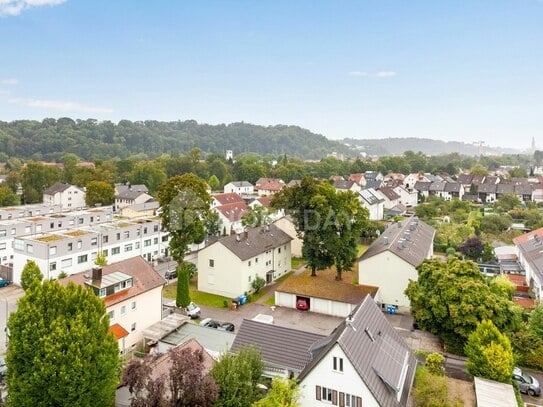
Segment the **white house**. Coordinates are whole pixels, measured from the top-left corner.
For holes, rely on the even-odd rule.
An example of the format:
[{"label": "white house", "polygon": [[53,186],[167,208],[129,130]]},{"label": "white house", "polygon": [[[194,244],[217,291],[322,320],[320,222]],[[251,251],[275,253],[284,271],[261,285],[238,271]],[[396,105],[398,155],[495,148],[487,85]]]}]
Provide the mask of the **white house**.
[{"label": "white house", "polygon": [[243,227],[242,222],[242,217],[249,213],[249,208],[247,204],[243,200],[240,202],[236,202],[215,207],[216,208],[211,209],[219,214],[219,218],[221,231],[223,231],[227,234],[230,234],[232,232],[238,232],[242,231]]},{"label": "white house", "polygon": [[326,339],[315,342],[310,349],[312,358],[298,377],[301,396],[299,403],[300,407],[313,407],[334,405],[354,407],[396,407],[408,405],[417,362],[415,357],[369,295],[362,302]]},{"label": "white house", "polygon": [[302,258],[302,253],[303,239],[299,238],[296,229],[294,222],[291,216],[287,215],[274,221],[273,224],[286,233],[292,238],[291,245],[291,253],[292,257]]},{"label": "white house", "polygon": [[141,331],[162,319],[162,289],[167,282],[140,256],[108,265],[102,268],[96,267],[89,271],[75,274],[60,280],[61,284],[66,285],[70,282],[84,286],[94,291],[96,295],[103,299],[110,318],[110,330],[118,340],[119,348],[121,354],[134,349],[142,344],[143,336]]},{"label": "white house", "polygon": [[405,186],[400,185],[393,188],[394,192],[400,196],[399,203],[408,207],[416,207],[418,203],[418,196],[417,191],[412,189],[408,190]]},{"label": "white house", "polygon": [[537,300],[541,301],[543,297],[543,227],[514,238],[513,241],[516,247],[518,259],[520,263],[524,268],[526,273],[526,281],[534,293]]},{"label": "white house", "polygon": [[116,195],[115,196],[115,208],[119,210],[125,207],[140,204],[155,200],[152,196],[148,194],[148,188],[144,185],[129,185],[119,185],[115,186]]},{"label": "white house", "polygon": [[250,182],[246,181],[236,181],[228,183],[224,187],[224,193],[235,193],[241,195],[249,195],[254,193],[254,187]]},{"label": "white house", "polygon": [[430,178],[426,177],[424,173],[412,173],[405,176],[405,177],[403,181],[403,186],[409,190],[412,190],[417,182],[430,182]]},{"label": "white house", "polygon": [[75,186],[64,183],[58,182],[43,191],[43,201],[44,205],[58,205],[63,209],[74,209],[81,208],[86,206],[85,199],[85,191]]},{"label": "white house", "polygon": [[274,197],[272,196],[262,196],[253,200],[249,205],[253,209],[256,207],[260,206],[264,208],[271,222],[272,222],[283,217],[285,213],[284,209],[276,209],[272,208],[271,203]]},{"label": "white house", "polygon": [[376,190],[372,188],[368,188],[363,190],[359,192],[359,199],[363,206],[368,209],[369,213],[369,220],[382,220],[384,216],[384,199],[378,194]]},{"label": "white house", "polygon": [[389,187],[382,187],[376,191],[381,197],[383,199],[383,203],[384,209],[390,209],[396,206],[400,203],[400,196],[395,192],[393,188]]},{"label": "white house", "polygon": [[361,191],[362,190],[361,186],[354,181],[346,181],[342,179],[338,180],[333,181],[333,187],[337,190],[335,191],[342,192],[349,191],[357,193]]},{"label": "white house", "polygon": [[400,312],[409,310],[410,302],[404,292],[410,280],[416,281],[418,277],[416,267],[425,260],[433,257],[433,241],[436,230],[413,216],[406,220],[389,226],[359,259],[359,284],[380,287],[375,299],[385,310],[388,305],[396,307]]},{"label": "white house", "polygon": [[264,279],[268,284],[290,271],[291,263],[291,252],[290,243],[292,238],[273,224],[252,229],[242,233],[223,237],[201,250],[198,254],[198,290],[204,292],[230,297],[234,297],[252,290],[252,282],[258,277]]},{"label": "white house", "polygon": [[236,192],[231,192],[227,193],[223,193],[213,194],[211,198],[212,198],[211,203],[211,209],[224,205],[236,203],[245,203],[244,199]]}]

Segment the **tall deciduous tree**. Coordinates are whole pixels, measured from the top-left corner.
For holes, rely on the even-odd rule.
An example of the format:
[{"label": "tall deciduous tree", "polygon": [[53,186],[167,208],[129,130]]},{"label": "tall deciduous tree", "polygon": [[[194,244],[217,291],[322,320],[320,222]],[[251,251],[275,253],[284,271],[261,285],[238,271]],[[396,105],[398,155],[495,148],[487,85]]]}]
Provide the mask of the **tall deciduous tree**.
[{"label": "tall deciduous tree", "polygon": [[513,332],[519,329],[521,325],[521,308],[511,301],[509,297],[499,290],[491,288],[474,262],[451,258],[446,262],[436,259],[426,260],[418,268],[418,281],[410,281],[406,293],[411,303],[411,313],[421,328],[441,337],[451,350],[461,352],[470,333],[474,331],[478,323],[484,320],[492,320],[497,327],[505,332]]},{"label": "tall deciduous tree", "polygon": [[16,205],[20,204],[20,200],[19,196],[14,193],[9,186],[5,185],[0,185],[0,207]]},{"label": "tall deciduous tree", "polygon": [[219,216],[218,212],[212,211],[208,214],[208,215],[204,223],[204,225],[206,232],[208,236],[219,236],[221,232],[221,229],[222,223]]},{"label": "tall deciduous tree", "polygon": [[42,202],[43,196],[43,190],[48,187],[59,181],[61,176],[60,171],[56,166],[47,166],[36,162],[30,161],[22,171],[21,174],[21,180],[24,197],[24,203],[35,203]]},{"label": "tall deciduous tree", "polygon": [[11,315],[8,324],[10,341],[6,358],[8,369],[6,379],[9,390],[8,403],[14,406],[31,407],[39,405],[46,406],[87,406],[110,407],[113,402],[118,381],[119,357],[119,346],[112,334],[108,332],[109,322],[103,301],[90,290],[70,283],[66,288],[55,281],[44,281],[42,285],[34,284],[19,301],[17,311]]},{"label": "tall deciduous tree", "polygon": [[220,407],[242,407],[249,406],[260,398],[261,395],[257,385],[262,374],[263,366],[260,352],[253,347],[243,349],[239,350],[236,354],[224,353],[211,371],[211,375],[220,387],[220,393],[218,401],[213,406]]},{"label": "tall deciduous tree", "polygon": [[248,213],[242,216],[242,225],[245,227],[251,227],[253,228],[262,226],[269,223],[271,219],[268,214],[266,208],[262,205],[256,205],[252,207],[251,206]]},{"label": "tall deciduous tree", "polygon": [[205,233],[204,224],[209,212],[211,198],[206,189],[206,183],[195,175],[189,173],[171,178],[159,188],[158,199],[162,210],[161,215],[162,223],[162,227],[170,232],[171,239],[170,244],[170,248],[173,258],[180,264],[183,260],[189,244],[202,242],[205,238]]},{"label": "tall deciduous tree", "polygon": [[129,176],[129,181],[133,184],[143,184],[147,186],[150,194],[154,194],[162,184],[166,181],[167,177],[165,171],[155,162],[143,162],[135,165]]},{"label": "tall deciduous tree", "polygon": [[40,283],[43,279],[43,275],[39,267],[33,260],[29,260],[25,265],[22,271],[20,281],[21,287],[26,291],[35,283]]},{"label": "tall deciduous tree", "polygon": [[190,276],[188,267],[186,262],[184,262],[178,266],[177,275],[177,288],[176,303],[177,307],[186,307],[190,304],[189,283]]},{"label": "tall deciduous tree", "polygon": [[295,379],[286,379],[277,377],[272,380],[271,388],[267,395],[262,399],[253,404],[253,407],[297,407],[300,396],[300,392]]},{"label": "tall deciduous tree", "polygon": [[128,386],[129,390],[132,395],[130,407],[165,407],[174,406],[179,407],[210,406],[218,399],[219,387],[211,376],[205,373],[204,356],[202,350],[192,350],[188,348],[174,348],[166,355],[171,361],[167,374],[153,376],[149,360],[134,359],[126,367],[123,374],[123,383]]},{"label": "tall deciduous tree", "polygon": [[469,373],[475,376],[481,377],[506,383],[511,383],[514,361],[510,340],[505,335],[501,333],[491,321],[485,320],[480,323],[474,332],[470,334],[465,348],[465,352],[468,359],[466,366]]},{"label": "tall deciduous tree", "polygon": [[85,201],[88,206],[94,206],[97,204],[106,205],[110,205],[114,203],[115,199],[115,191],[112,185],[106,182],[102,181],[92,181],[87,184],[86,190]]}]

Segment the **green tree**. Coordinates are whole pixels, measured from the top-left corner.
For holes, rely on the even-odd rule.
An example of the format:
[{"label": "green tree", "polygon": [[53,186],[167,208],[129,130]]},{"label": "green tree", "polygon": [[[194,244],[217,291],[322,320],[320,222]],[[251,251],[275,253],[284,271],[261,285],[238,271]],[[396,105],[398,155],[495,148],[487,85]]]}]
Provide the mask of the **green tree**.
[{"label": "green tree", "polygon": [[259,276],[257,276],[251,283],[251,287],[253,288],[254,292],[254,293],[258,293],[266,284],[266,280],[263,278]]},{"label": "green tree", "polygon": [[246,407],[257,401],[261,395],[257,385],[262,375],[263,365],[260,352],[255,347],[250,347],[239,350],[236,354],[224,353],[212,369],[210,373],[220,387],[219,397],[218,401],[214,404],[217,407]]},{"label": "green tree", "polygon": [[480,323],[474,332],[470,334],[465,348],[465,352],[468,359],[466,366],[468,371],[471,375],[501,382],[507,383],[511,383],[514,361],[513,354],[510,342],[506,335],[502,334],[491,321],[485,320]]},{"label": "green tree", "polygon": [[177,288],[176,303],[177,307],[185,308],[190,304],[191,300],[190,298],[189,285],[190,274],[186,262],[184,262],[178,266],[177,273]]},{"label": "green tree", "polygon": [[95,262],[94,262],[96,266],[103,267],[107,265],[107,258],[104,252],[103,251],[99,251],[96,256]]},{"label": "green tree", "polygon": [[249,207],[249,212],[242,216],[242,224],[245,228],[249,227],[253,228],[262,226],[270,223],[271,218],[269,217],[267,209],[262,205],[256,205],[252,207]]},{"label": "green tree", "polygon": [[427,355],[425,361],[425,365],[428,370],[431,374],[440,376],[444,375],[444,369],[443,364],[445,360],[444,356],[439,353],[432,353]]},{"label": "green tree", "polygon": [[104,302],[91,290],[71,283],[65,287],[54,281],[45,281],[40,285],[33,285],[19,301],[17,311],[11,315],[8,324],[10,339],[6,360],[8,368],[6,379],[9,389],[8,404],[15,406],[96,406],[109,407],[113,404],[118,380],[119,366],[119,350],[117,342],[109,331],[109,319],[106,313]]},{"label": "green tree", "polygon": [[219,177],[218,179],[216,175],[211,175],[208,180],[208,183],[212,191],[217,191],[220,187],[220,182]]},{"label": "green tree", "polygon": [[503,195],[495,201],[494,206],[495,210],[499,212],[507,212],[517,208],[521,208],[522,204],[518,197],[515,194],[511,193],[509,194],[505,194]]},{"label": "green tree", "polygon": [[446,263],[438,259],[425,260],[418,268],[418,280],[409,282],[406,293],[411,303],[411,312],[419,327],[441,337],[449,350],[461,353],[469,334],[474,331],[479,322],[485,320],[491,320],[501,329],[506,332],[514,332],[521,328],[521,309],[506,296],[491,289],[475,263],[471,261],[464,261],[450,257]]},{"label": "green tree", "polygon": [[220,235],[222,223],[219,216],[218,212],[212,211],[208,214],[208,215],[204,223],[204,225],[206,232],[208,236],[218,236]]},{"label": "green tree", "polygon": [[413,395],[416,407],[448,407],[447,398],[447,391],[446,376],[439,376],[431,374],[425,366],[418,366],[416,371],[415,378],[416,387],[413,390]]},{"label": "green tree", "polygon": [[489,174],[487,168],[486,168],[480,164],[476,164],[471,168],[470,172],[472,175],[476,175],[480,176],[480,175],[484,176],[488,176]]},{"label": "green tree", "polygon": [[43,279],[43,275],[39,267],[33,260],[29,260],[25,265],[22,271],[20,281],[21,286],[26,292],[33,284],[37,283],[39,284]]},{"label": "green tree", "polygon": [[19,196],[14,193],[9,186],[1,184],[0,185],[0,207],[17,205],[20,204],[20,200]]},{"label": "green tree", "polygon": [[298,407],[298,401],[301,394],[295,379],[287,379],[276,377],[272,381],[271,388],[266,396],[262,399],[253,404],[253,407]]},{"label": "green tree", "polygon": [[530,314],[529,319],[529,330],[536,336],[543,340],[543,305],[540,305],[534,309]]},{"label": "green tree", "polygon": [[528,175],[525,169],[523,168],[517,167],[510,170],[509,169],[509,174],[508,174],[510,178],[526,178]]},{"label": "green tree", "polygon": [[87,184],[85,199],[85,201],[88,206],[94,206],[97,204],[106,205],[110,205],[114,203],[115,199],[115,191],[112,185],[106,182],[102,181],[92,181]]},{"label": "green tree", "polygon": [[205,238],[205,233],[204,224],[210,211],[210,206],[211,198],[206,190],[206,183],[195,175],[189,173],[171,178],[161,186],[158,192],[158,199],[162,210],[161,215],[162,223],[162,227],[170,232],[171,239],[170,246],[172,257],[176,260],[178,264],[182,263],[189,244],[196,243],[201,243]]},{"label": "green tree", "polygon": [[130,183],[134,184],[141,184],[146,185],[151,195],[154,195],[160,186],[166,181],[167,177],[165,171],[155,162],[143,162],[135,165],[130,174],[129,179]]},{"label": "green tree", "polygon": [[60,170],[55,166],[48,166],[35,162],[31,161],[21,170],[21,180],[23,191],[24,203],[35,203],[42,202],[43,198],[43,190],[60,180]]}]

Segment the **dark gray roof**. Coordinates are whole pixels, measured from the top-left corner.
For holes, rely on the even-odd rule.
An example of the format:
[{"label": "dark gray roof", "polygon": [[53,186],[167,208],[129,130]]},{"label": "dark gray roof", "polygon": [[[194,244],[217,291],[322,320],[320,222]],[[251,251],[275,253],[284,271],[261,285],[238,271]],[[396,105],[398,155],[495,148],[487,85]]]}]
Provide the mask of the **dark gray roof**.
[{"label": "dark gray roof", "polygon": [[381,180],[373,179],[368,179],[370,180],[366,180],[365,188],[367,189],[370,188],[377,189],[381,187],[382,183],[382,181]]},{"label": "dark gray roof", "polygon": [[532,186],[529,184],[519,184],[514,186],[514,190],[515,194],[520,195],[531,195],[532,193]]},{"label": "dark gray roof", "polygon": [[346,190],[350,190],[355,183],[354,181],[348,181],[341,179],[343,180],[338,180],[334,181],[333,186],[335,189]]},{"label": "dark gray roof", "polygon": [[536,235],[535,234],[534,238],[522,243],[516,244],[525,259],[529,263],[530,267],[533,271],[538,277],[539,281],[543,281],[543,237]]},{"label": "dark gray roof", "polygon": [[389,201],[392,201],[400,198],[400,194],[399,196],[391,187],[383,187],[378,190],[382,193],[382,194],[386,196]]},{"label": "dark gray roof", "polygon": [[483,183],[485,178],[485,176],[483,175],[474,175],[472,180],[472,184],[477,185],[479,185]]},{"label": "dark gray roof", "polygon": [[46,195],[54,195],[57,193],[63,192],[68,189],[71,185],[66,183],[56,182],[56,183],[49,187],[50,188],[45,189],[43,193]]},{"label": "dark gray roof", "polygon": [[116,184],[115,187],[116,194],[119,194],[123,193],[128,190],[138,191],[148,193],[148,189],[146,185],[142,184],[137,184],[133,185],[129,184]]},{"label": "dark gray roof", "polygon": [[426,191],[430,191],[429,190],[431,183],[432,182],[429,182],[417,181],[414,186],[414,189],[420,192]]},{"label": "dark gray roof", "polygon": [[372,188],[366,188],[359,193],[363,200],[367,202],[369,205],[373,205],[378,204],[385,201],[376,193],[376,191]]},{"label": "dark gray roof", "polygon": [[247,181],[234,181],[229,183],[236,187],[251,187],[254,185]]},{"label": "dark gray roof", "polygon": [[478,186],[478,193],[496,193],[497,188],[497,184],[488,183],[483,183]]},{"label": "dark gray roof", "polygon": [[444,181],[434,181],[430,184],[429,189],[429,191],[444,191],[445,189],[446,182]]},{"label": "dark gray roof", "polygon": [[498,177],[496,176],[486,176],[483,182],[483,184],[496,184],[496,182],[498,179]]},{"label": "dark gray roof", "polygon": [[359,261],[362,261],[388,250],[412,265],[416,267],[426,259],[429,251],[433,244],[435,229],[423,222],[413,216],[403,222],[399,222],[388,227],[372,245],[360,256]]},{"label": "dark gray roof", "polygon": [[447,182],[445,185],[445,192],[460,192],[461,184],[457,182],[451,183],[453,182]]},{"label": "dark gray roof", "polygon": [[462,184],[467,184],[467,185],[471,184],[473,177],[473,175],[464,173],[462,173],[458,175],[457,181]]},{"label": "dark gray roof", "polygon": [[366,171],[364,174],[364,178],[367,180],[365,181],[374,180],[378,177],[379,177],[380,173],[381,172],[375,171]]},{"label": "dark gray roof", "polygon": [[498,183],[497,186],[496,192],[499,193],[503,194],[510,193],[514,193],[514,185],[509,183]]},{"label": "dark gray roof", "polygon": [[527,178],[516,177],[512,177],[514,178],[511,178],[511,183],[515,185],[526,185],[529,183]]},{"label": "dark gray roof", "polygon": [[323,340],[324,336],[281,326],[244,319],[238,331],[235,339],[232,345],[231,351],[236,351],[250,345],[254,345],[261,351],[264,363],[275,367],[284,368],[294,371],[297,374],[302,371],[311,358],[310,348],[316,341]]},{"label": "dark gray roof", "polygon": [[292,239],[290,236],[273,224],[252,229],[238,235],[231,235],[222,238],[212,244],[222,244],[239,258],[243,261],[258,255],[266,251],[289,243]]},{"label": "dark gray roof", "polygon": [[[377,402],[379,406],[386,407],[406,406],[414,376],[417,362],[414,356],[371,297],[367,296],[353,312],[350,317],[341,323],[327,339],[320,341],[313,346],[312,350],[314,357],[298,377],[303,386],[303,379],[328,353],[335,345],[339,345]],[[400,394],[398,402],[396,398],[396,391]]]},{"label": "dark gray roof", "polygon": [[121,192],[119,193],[114,197],[117,199],[134,200],[140,196],[148,193],[140,190],[130,189],[125,189]]}]

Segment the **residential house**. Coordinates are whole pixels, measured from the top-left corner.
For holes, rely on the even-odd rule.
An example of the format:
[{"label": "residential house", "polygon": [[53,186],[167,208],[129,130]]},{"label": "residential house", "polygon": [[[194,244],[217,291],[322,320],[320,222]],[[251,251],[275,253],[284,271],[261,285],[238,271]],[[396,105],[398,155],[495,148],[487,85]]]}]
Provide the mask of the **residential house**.
[{"label": "residential house", "polygon": [[408,208],[412,207],[416,207],[418,203],[418,194],[416,190],[412,189],[410,190],[403,186],[404,185],[400,185],[393,188],[394,192],[399,196],[399,204],[406,206]]},{"label": "residential house", "polygon": [[392,187],[383,187],[378,190],[377,191],[378,195],[379,193],[383,199],[383,204],[385,211],[386,209],[390,209],[392,208],[400,203],[400,196],[396,193]]},{"label": "residential house", "polygon": [[43,200],[44,204],[49,206],[58,205],[63,209],[76,209],[86,207],[85,198],[85,191],[75,186],[65,183],[58,182],[43,191]]},{"label": "residential house", "polygon": [[77,227],[70,229],[17,237],[13,241],[14,254],[13,259],[13,280],[15,284],[19,284],[22,271],[27,261],[32,260],[37,264],[46,279],[56,279],[62,272],[69,275],[85,271],[92,267],[98,253],[102,252],[109,262],[117,262],[141,255],[149,262],[162,256],[167,256],[169,247],[169,233],[161,231],[160,219],[152,217],[127,220],[117,220],[89,226]]},{"label": "residential house", "polygon": [[537,203],[543,202],[543,184],[535,184],[533,187],[532,196],[532,200]]},{"label": "residential house", "polygon": [[519,262],[525,270],[526,276],[526,280],[535,295],[536,300],[541,301],[543,298],[543,228],[540,228],[512,239],[517,249],[517,254]]},{"label": "residential house", "polygon": [[403,186],[409,190],[411,190],[415,188],[415,184],[419,182],[422,182],[427,183],[431,182],[430,178],[426,176],[427,175],[421,172],[417,172],[419,173],[413,173],[409,174],[404,178],[403,182]]},{"label": "residential house", "polygon": [[382,173],[378,171],[366,171],[364,174],[364,179],[365,177],[366,181],[371,180],[376,180],[383,181],[384,179],[384,177]]},{"label": "residential house", "polygon": [[497,184],[491,183],[484,183],[478,186],[478,198],[481,202],[486,203],[491,203],[495,201],[496,200]]},{"label": "residential house", "polygon": [[8,207],[4,207],[0,208],[0,220],[9,220],[40,215],[58,213],[62,211],[61,205],[28,204],[30,205],[23,205]]},{"label": "residential house", "polygon": [[353,173],[355,174],[350,174],[348,181],[352,181],[356,182],[359,186],[364,187],[365,187],[366,183],[366,178],[365,180],[364,174],[358,173]]},{"label": "residential house", "polygon": [[268,284],[290,271],[291,261],[291,250],[290,243],[292,238],[272,223],[258,228],[250,229],[242,233],[223,237],[201,250],[198,254],[198,290],[204,292],[230,297],[234,297],[252,290],[252,282],[259,277],[264,279]]},{"label": "residential house", "polygon": [[286,187],[300,186],[301,184],[301,180],[298,179],[294,179],[290,181],[286,184]]},{"label": "residential house", "polygon": [[270,183],[274,183],[285,184],[285,183],[282,179],[276,178],[272,178],[260,177],[256,182],[254,188],[255,191],[258,191],[263,186]]},{"label": "residential house", "polygon": [[236,181],[228,183],[224,187],[224,193],[235,193],[239,195],[250,195],[254,193],[254,187],[250,182],[246,181]]},{"label": "residential house", "polygon": [[403,182],[405,178],[405,175],[400,173],[390,173],[385,176],[383,181],[385,185],[393,188],[399,185],[403,185]]},{"label": "residential house", "polygon": [[420,198],[424,197],[422,198],[426,199],[429,197],[430,193],[430,188],[431,182],[427,182],[419,181],[417,182],[416,182],[413,188],[417,193],[419,197]]},{"label": "residential house", "polygon": [[370,296],[366,296],[358,308],[341,323],[328,337],[315,343],[311,348],[312,358],[298,377],[301,396],[299,404],[302,407],[315,407],[329,405],[356,407],[398,407],[408,405],[417,363],[416,359],[397,331],[393,328]]},{"label": "residential house", "polygon": [[342,179],[343,180],[338,180],[334,181],[332,185],[336,190],[338,192],[343,192],[350,191],[356,193],[360,192],[363,189],[356,182],[352,181],[346,181]]},{"label": "residential house", "polygon": [[461,200],[464,194],[464,190],[461,185],[460,183],[454,182],[447,182],[445,185],[444,193],[444,197],[446,200],[450,200],[455,198]]},{"label": "residential house", "polygon": [[138,256],[102,267],[96,267],[89,271],[77,273],[60,280],[61,284],[66,285],[71,282],[89,288],[98,296],[103,299],[110,322],[110,330],[118,340],[120,353],[123,354],[134,349],[142,344],[143,337],[142,330],[162,319],[162,290],[166,282],[142,257]]},{"label": "residential house", "polygon": [[286,233],[292,238],[291,245],[291,256],[297,258],[302,258],[302,252],[303,240],[298,235],[294,222],[293,218],[289,215],[284,215],[273,222],[273,224]]},{"label": "residential house", "polygon": [[311,346],[317,342],[325,339],[327,337],[321,335],[290,328],[248,319],[244,319],[239,329],[232,345],[231,351],[236,352],[248,346],[255,346],[261,353],[264,365],[263,376],[273,378],[277,376],[285,378],[296,378],[310,361],[312,356],[310,350]]},{"label": "residential house", "polygon": [[380,196],[374,188],[368,188],[370,189],[365,189],[359,192],[359,199],[363,206],[368,209],[369,215],[369,220],[382,220],[384,216],[384,199]]},{"label": "residential house", "polygon": [[219,214],[220,223],[222,230],[225,234],[229,234],[233,232],[237,233],[243,230],[242,220],[243,216],[249,213],[249,208],[247,204],[242,200],[241,202],[237,202],[226,204],[211,209]]},{"label": "residential house", "polygon": [[516,184],[514,187],[514,192],[517,197],[523,202],[528,202],[532,201],[532,197],[533,191],[532,185],[528,184]]},{"label": "residential house", "polygon": [[245,200],[238,194],[234,192],[230,192],[228,193],[221,193],[212,195],[211,208],[212,209],[222,205],[237,203],[245,203]]},{"label": "residential house", "polygon": [[115,199],[115,206],[116,210],[122,210],[122,208],[151,201],[155,198],[148,194],[148,188],[144,185],[129,185],[116,185],[115,188],[116,192]]},{"label": "residential house", "polygon": [[273,196],[262,196],[254,200],[248,205],[253,209],[258,206],[260,206],[264,208],[271,222],[273,222],[278,219],[285,215],[284,209],[279,209],[275,210],[271,205],[271,201],[273,200]]},{"label": "residential house", "polygon": [[446,182],[441,180],[439,181],[435,181],[431,182],[428,190],[429,194],[429,195],[444,198],[449,195],[445,192],[445,188]]},{"label": "residential house", "polygon": [[265,183],[259,185],[258,188],[258,192],[257,190],[259,196],[264,196],[273,195],[278,192],[285,188],[285,184],[282,180],[280,181],[272,181]]},{"label": "residential house", "polygon": [[470,193],[472,182],[474,176],[472,174],[468,173],[460,173],[457,178],[457,182],[461,185],[464,191],[464,193]]},{"label": "residential house", "polygon": [[496,185],[496,199],[498,199],[507,194],[514,194],[514,189],[515,185],[511,183],[500,182],[500,183]]},{"label": "residential house", "polygon": [[156,215],[158,210],[160,206],[158,200],[151,199],[149,201],[124,207],[121,210],[121,216],[128,218],[147,217]]},{"label": "residential house", "polygon": [[410,303],[404,292],[410,280],[415,281],[419,278],[416,268],[426,259],[430,259],[433,255],[433,241],[436,230],[414,216],[406,220],[398,222],[390,226],[379,236],[359,259],[359,284],[380,287],[375,299],[385,310],[388,305],[396,307],[400,311],[409,311]]}]

